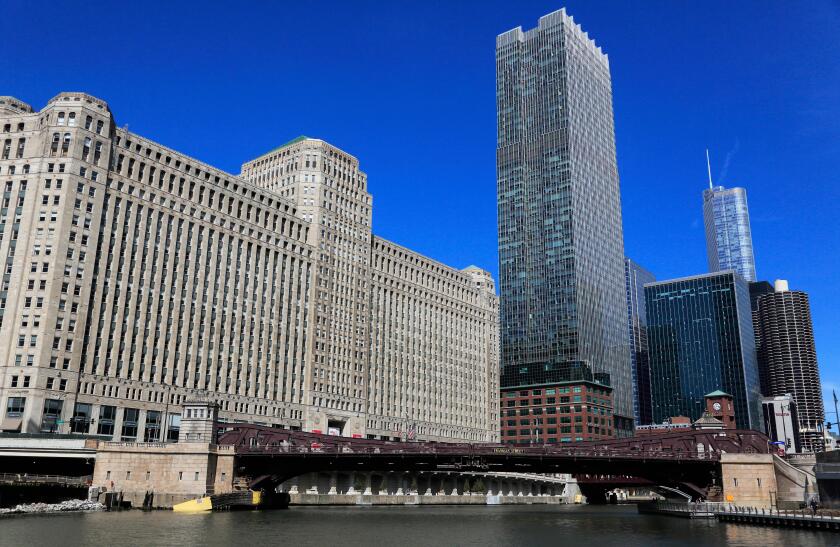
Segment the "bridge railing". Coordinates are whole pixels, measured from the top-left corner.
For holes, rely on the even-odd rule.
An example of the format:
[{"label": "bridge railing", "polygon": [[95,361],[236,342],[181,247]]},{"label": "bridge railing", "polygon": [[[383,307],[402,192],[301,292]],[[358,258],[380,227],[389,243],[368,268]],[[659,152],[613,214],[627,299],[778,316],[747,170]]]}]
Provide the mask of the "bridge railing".
[{"label": "bridge railing", "polygon": [[90,484],[93,477],[89,475],[80,477],[56,475],[45,475],[22,473],[0,473],[0,483],[27,483],[50,484],[57,484],[69,486],[86,486]]},{"label": "bridge railing", "polygon": [[355,446],[350,443],[339,443],[327,445],[315,442],[305,444],[293,443],[286,444],[282,443],[244,443],[236,446],[236,452],[243,454],[281,454],[342,455],[395,455],[418,456],[426,455],[485,456],[542,456],[580,458],[595,458],[599,459],[612,458],[647,460],[646,459],[716,461],[721,457],[719,453],[708,452],[698,453],[662,451],[658,450],[644,451],[630,450],[564,449],[548,446],[510,449],[497,447],[481,447],[477,445],[464,446],[426,445],[418,443],[409,447],[375,446]]},{"label": "bridge railing", "polygon": [[840,516],[822,513],[817,510],[816,514],[809,509],[789,510],[781,510],[773,508],[759,508],[747,506],[739,506],[728,503],[724,503],[719,512],[725,514],[744,515],[760,517],[781,517],[787,519],[813,519],[836,522],[840,520]]},{"label": "bridge railing", "polygon": [[722,511],[726,507],[726,502],[709,502],[705,501],[701,502],[675,501],[659,501],[646,502],[640,506],[657,510],[658,511],[680,513],[686,513],[691,515],[706,514],[711,514]]}]

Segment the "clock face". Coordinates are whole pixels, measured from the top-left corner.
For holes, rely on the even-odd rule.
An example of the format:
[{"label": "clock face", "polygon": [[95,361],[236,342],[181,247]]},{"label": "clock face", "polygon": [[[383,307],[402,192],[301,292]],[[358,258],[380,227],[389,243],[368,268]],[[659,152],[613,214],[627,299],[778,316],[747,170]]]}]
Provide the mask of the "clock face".
[{"label": "clock face", "polygon": [[720,411],[721,409],[721,405],[719,402],[715,402],[713,405],[713,409],[716,411]]}]

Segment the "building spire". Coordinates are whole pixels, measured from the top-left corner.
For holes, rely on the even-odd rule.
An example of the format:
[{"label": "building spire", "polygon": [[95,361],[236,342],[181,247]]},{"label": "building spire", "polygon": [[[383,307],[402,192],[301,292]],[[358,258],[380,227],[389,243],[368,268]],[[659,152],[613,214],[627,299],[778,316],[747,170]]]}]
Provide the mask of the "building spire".
[{"label": "building spire", "polygon": [[709,184],[709,188],[713,190],[713,185],[710,166],[709,152],[708,147],[706,150],[707,168]]}]

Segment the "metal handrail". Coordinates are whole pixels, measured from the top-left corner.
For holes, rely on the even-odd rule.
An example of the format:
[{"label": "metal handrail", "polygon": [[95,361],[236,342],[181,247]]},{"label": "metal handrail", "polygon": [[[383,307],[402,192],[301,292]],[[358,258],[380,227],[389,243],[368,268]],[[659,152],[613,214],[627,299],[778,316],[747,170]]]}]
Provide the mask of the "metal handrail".
[{"label": "metal handrail", "polygon": [[79,477],[56,475],[46,475],[22,473],[0,473],[0,482],[29,482],[86,486],[92,482],[92,475]]},{"label": "metal handrail", "polygon": [[840,520],[840,516],[836,516],[823,514],[812,514],[808,509],[792,510],[783,510],[772,508],[759,508],[748,506],[740,506],[729,503],[723,503],[721,509],[717,512],[727,514],[746,515],[754,517],[780,517],[804,520],[813,519],[828,521],[836,521]]},{"label": "metal handrail", "polygon": [[596,450],[574,449],[530,448],[517,449],[513,452],[500,451],[495,447],[480,448],[474,447],[467,448],[458,446],[448,447],[441,446],[429,447],[419,445],[409,449],[384,447],[351,447],[349,443],[330,446],[311,446],[318,442],[308,445],[295,443],[259,444],[254,445],[242,444],[236,446],[236,452],[241,453],[304,454],[316,454],[333,455],[337,454],[358,455],[435,455],[494,456],[551,456],[585,458],[617,458],[639,460],[653,459],[666,460],[681,460],[714,461],[719,460],[720,454],[708,452],[703,453],[651,451]]}]

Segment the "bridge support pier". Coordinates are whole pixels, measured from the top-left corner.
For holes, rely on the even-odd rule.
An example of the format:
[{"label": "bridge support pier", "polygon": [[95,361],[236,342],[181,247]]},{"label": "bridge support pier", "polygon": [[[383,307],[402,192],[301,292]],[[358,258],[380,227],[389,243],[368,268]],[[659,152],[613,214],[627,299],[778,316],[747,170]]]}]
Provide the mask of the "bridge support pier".
[{"label": "bridge support pier", "polygon": [[371,473],[368,472],[363,474],[364,476],[364,488],[363,495],[372,495],[371,478]]}]

